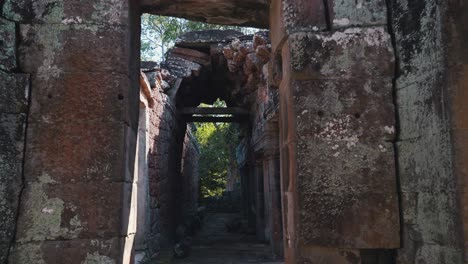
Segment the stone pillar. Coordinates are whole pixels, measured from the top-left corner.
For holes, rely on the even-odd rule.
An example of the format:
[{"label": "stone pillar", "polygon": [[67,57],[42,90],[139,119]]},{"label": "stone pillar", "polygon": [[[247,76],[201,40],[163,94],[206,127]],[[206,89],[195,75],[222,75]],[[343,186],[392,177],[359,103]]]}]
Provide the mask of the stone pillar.
[{"label": "stone pillar", "polygon": [[138,132],[137,141],[138,142],[137,149],[137,155],[135,163],[135,176],[137,179],[138,200],[137,198],[137,228],[135,236],[135,250],[143,250],[147,248],[146,241],[147,236],[150,232],[150,206],[148,164],[149,139],[148,130],[148,125],[149,121],[148,118],[147,105],[143,103],[140,107],[140,111]]},{"label": "stone pillar", "polygon": [[248,176],[248,169],[247,169],[244,164],[242,167],[239,167],[239,170],[241,182],[241,210],[242,216],[246,219],[248,218],[249,210],[248,204],[249,199]]},{"label": "stone pillar", "polygon": [[274,114],[268,118],[264,124],[260,139],[256,146],[261,146],[261,148],[256,151],[261,153],[261,159],[263,163],[264,199],[265,238],[269,241],[273,254],[277,256],[283,256],[282,219],[280,184],[279,151],[278,146],[279,136],[277,114]]},{"label": "stone pillar", "polygon": [[270,155],[266,156],[264,164],[265,175],[264,179],[268,182],[265,193],[269,193],[265,197],[265,204],[267,205],[265,208],[265,222],[267,223],[266,236],[270,244],[273,254],[277,256],[283,256],[283,252],[282,223],[281,196],[280,191],[279,154],[275,155]]},{"label": "stone pillar", "polygon": [[[284,239],[286,263],[356,263],[361,260],[360,249],[390,249],[399,247],[399,214],[394,149],[395,126],[392,79],[394,75],[394,55],[390,36],[386,29],[386,6],[384,1],[333,1],[273,0],[270,14],[273,58],[282,64],[281,80],[279,84],[280,108],[280,144]],[[271,76],[279,75],[272,71]]]},{"label": "stone pillar", "polygon": [[271,224],[272,226],[271,212],[272,206],[271,201],[270,178],[269,163],[268,159],[264,157],[262,160],[263,182],[263,193],[264,209],[263,213],[264,217],[264,237],[266,241],[270,241],[271,239]]},{"label": "stone pillar", "polygon": [[130,263],[135,229],[131,217],[132,190],[135,186],[133,182],[133,172],[138,116],[139,87],[138,82],[138,57],[139,11],[126,0],[101,0],[89,1],[67,0],[43,1],[14,1],[6,0],[2,11],[19,22],[19,66],[22,71],[31,74],[31,103],[29,115],[24,170],[25,187],[22,193],[15,245],[10,257],[10,263],[75,263]]},{"label": "stone pillar", "polygon": [[264,181],[263,166],[263,162],[260,160],[256,160],[254,170],[254,175],[255,183],[254,181],[255,191],[254,193],[255,197],[255,206],[256,228],[256,235],[258,240],[263,241],[265,240],[265,214],[264,216],[265,210],[264,191],[264,186],[263,179]]}]

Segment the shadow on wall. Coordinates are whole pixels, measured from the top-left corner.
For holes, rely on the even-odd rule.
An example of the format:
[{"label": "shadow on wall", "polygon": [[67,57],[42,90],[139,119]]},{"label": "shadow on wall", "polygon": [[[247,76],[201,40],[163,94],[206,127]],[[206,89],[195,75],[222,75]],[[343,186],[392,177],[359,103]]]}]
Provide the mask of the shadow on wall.
[{"label": "shadow on wall", "polygon": [[139,181],[138,202],[138,222],[135,246],[136,251],[145,251],[145,260],[153,259],[163,249],[172,247],[176,241],[176,229],[192,211],[196,211],[198,191],[198,157],[199,153],[193,142],[194,138],[187,129],[186,123],[178,117],[170,99],[167,95],[161,92],[159,82],[152,89],[147,82],[146,90],[141,93],[140,102],[141,100],[139,137],[138,164]]}]

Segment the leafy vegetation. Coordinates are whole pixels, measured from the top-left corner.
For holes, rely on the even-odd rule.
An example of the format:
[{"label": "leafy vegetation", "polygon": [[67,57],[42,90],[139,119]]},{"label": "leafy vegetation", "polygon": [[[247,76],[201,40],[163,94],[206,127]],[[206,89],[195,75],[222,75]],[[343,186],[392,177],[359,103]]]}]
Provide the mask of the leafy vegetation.
[{"label": "leafy vegetation", "polygon": [[[196,123],[197,129],[195,135],[199,143],[200,149],[200,160],[199,167],[201,192],[200,196],[202,197],[221,196],[226,187],[226,181],[230,172],[237,169],[235,155],[235,148],[239,142],[238,137],[238,130],[236,124],[226,123]],[[220,104],[220,101],[216,101],[215,105]]]},{"label": "leafy vegetation", "polygon": [[228,29],[232,29],[240,31],[246,34],[251,34],[257,31],[257,29],[232,26],[217,25],[187,20],[173,17],[169,17],[144,14],[141,21],[141,54],[142,60],[146,60],[161,61],[163,56],[168,49],[173,46],[177,37],[184,33],[192,31],[214,29],[219,29],[223,30]]}]

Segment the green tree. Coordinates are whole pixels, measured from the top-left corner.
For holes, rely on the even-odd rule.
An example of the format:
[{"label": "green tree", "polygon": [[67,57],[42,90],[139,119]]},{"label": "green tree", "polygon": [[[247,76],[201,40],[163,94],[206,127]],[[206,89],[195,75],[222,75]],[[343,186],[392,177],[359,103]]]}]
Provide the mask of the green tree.
[{"label": "green tree", "polygon": [[252,34],[259,29],[232,26],[216,25],[172,17],[158,16],[154,15],[144,14],[141,20],[141,56],[143,60],[152,60],[161,61],[163,56],[168,49],[173,46],[177,37],[184,33],[192,31],[214,29],[219,29],[223,30],[228,29],[232,29],[240,31],[246,34]]},{"label": "green tree", "polygon": [[[235,157],[235,149],[239,141],[238,142],[239,135],[237,126],[235,124],[227,123],[196,123],[197,129],[195,135],[198,141],[200,148],[200,154],[199,169],[200,177],[201,197],[220,196],[226,187],[226,181],[231,169],[237,169]],[[224,102],[217,101],[214,106],[225,106]]]}]

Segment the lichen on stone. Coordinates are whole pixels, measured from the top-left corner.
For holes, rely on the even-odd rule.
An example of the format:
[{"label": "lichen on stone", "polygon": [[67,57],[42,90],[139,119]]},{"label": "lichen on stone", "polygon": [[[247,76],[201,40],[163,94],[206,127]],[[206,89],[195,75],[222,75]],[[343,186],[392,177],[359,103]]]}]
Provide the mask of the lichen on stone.
[{"label": "lichen on stone", "polygon": [[45,172],[39,179],[39,181],[31,184],[26,192],[28,197],[24,201],[24,207],[27,211],[27,223],[22,223],[26,226],[22,230],[22,234],[17,240],[21,242],[42,241],[59,237],[76,238],[83,228],[77,215],[70,220],[70,229],[62,226],[62,216],[65,205],[64,201],[59,198],[49,198],[45,190],[48,185],[52,185],[56,182]]}]

